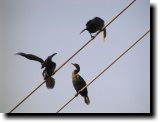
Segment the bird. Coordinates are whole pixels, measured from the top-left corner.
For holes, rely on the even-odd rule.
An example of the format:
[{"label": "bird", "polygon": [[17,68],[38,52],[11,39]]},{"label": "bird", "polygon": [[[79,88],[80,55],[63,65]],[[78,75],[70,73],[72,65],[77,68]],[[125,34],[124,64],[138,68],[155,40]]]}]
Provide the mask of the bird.
[{"label": "bird", "polygon": [[41,63],[41,69],[45,68],[42,73],[43,77],[46,82],[46,86],[48,89],[52,89],[54,87],[55,83],[55,79],[51,77],[54,73],[55,72],[56,64],[56,63],[52,61],[52,57],[56,55],[58,53],[55,53],[49,56],[44,60],[37,56],[32,54],[28,54],[20,52],[15,54],[18,55],[19,55],[24,57],[30,60],[32,60],[37,61]]},{"label": "bird", "polygon": [[46,87],[49,89],[53,89],[55,85],[55,79],[52,77],[48,77],[46,78],[45,79],[46,83]]},{"label": "bird", "polygon": [[87,105],[91,104],[90,103],[90,101],[88,95],[88,91],[86,87],[83,91],[79,91],[85,86],[86,86],[86,83],[84,79],[78,74],[80,70],[80,66],[79,65],[75,63],[70,63],[74,66],[75,66],[76,69],[72,72],[72,79],[73,87],[75,88],[76,92],[80,92],[79,93],[83,98],[84,96],[84,100]]},{"label": "bird", "polygon": [[[86,28],[81,31],[80,34],[84,32],[86,29],[90,34],[91,38],[94,38],[94,35],[93,37],[91,33],[94,33],[98,31],[102,30],[102,29],[105,25],[103,24],[105,24],[103,19],[100,18],[100,17],[96,17],[90,20],[86,23]],[[106,28],[104,28],[103,31],[103,40],[105,40],[106,36]]]}]

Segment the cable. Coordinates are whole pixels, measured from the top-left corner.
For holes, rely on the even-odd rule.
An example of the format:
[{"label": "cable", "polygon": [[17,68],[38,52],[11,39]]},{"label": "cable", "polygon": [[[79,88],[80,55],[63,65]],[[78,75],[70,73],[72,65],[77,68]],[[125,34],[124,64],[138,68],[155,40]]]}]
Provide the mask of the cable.
[{"label": "cable", "polygon": [[[97,32],[93,38],[92,38],[80,48],[69,58],[56,70],[55,71],[53,74],[54,75],[56,73],[67,63],[78,53],[85,47],[95,38],[96,38],[99,33],[105,28],[107,27],[117,18],[126,10],[137,0],[134,0],[128,5],[118,14],[105,26],[104,27],[103,29]],[[8,113],[11,113],[21,104],[29,97],[39,88],[46,82],[44,80],[40,85],[31,92],[29,93],[31,94],[29,94],[20,102]]]},{"label": "cable", "polygon": [[14,112],[13,111],[22,103],[31,95],[39,88],[45,83],[45,81],[43,82],[36,88],[28,95],[19,103],[8,113]]},{"label": "cable", "polygon": [[80,92],[81,92],[87,87],[90,85],[99,77],[107,70],[115,63],[126,53],[133,47],[144,37],[150,32],[150,28],[147,32],[136,41],[131,45],[123,52],[109,65],[101,72],[90,82],[85,86],[78,92],[76,93],[74,97],[73,97],[65,104],[55,113],[58,113],[68,105],[74,98],[78,96]]},{"label": "cable", "polygon": [[78,50],[67,60],[56,70],[54,74],[60,69],[69,61],[78,53],[86,46],[95,38],[96,38],[98,34],[102,31],[104,31],[102,30],[107,27],[117,18],[126,10],[137,0],[135,0],[133,1],[128,5],[118,14],[105,26],[103,28],[103,29],[102,29],[93,36],[93,38],[92,38]]}]

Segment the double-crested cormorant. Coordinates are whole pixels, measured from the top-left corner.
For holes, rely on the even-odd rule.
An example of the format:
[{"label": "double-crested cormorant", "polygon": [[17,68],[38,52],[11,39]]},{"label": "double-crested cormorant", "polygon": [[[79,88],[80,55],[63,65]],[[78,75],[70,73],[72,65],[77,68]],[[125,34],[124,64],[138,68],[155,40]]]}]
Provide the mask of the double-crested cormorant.
[{"label": "double-crested cormorant", "polygon": [[52,89],[54,87],[55,83],[55,82],[54,78],[51,77],[54,73],[56,67],[56,63],[52,62],[52,57],[58,53],[55,53],[47,57],[47,59],[45,61],[37,56],[32,54],[28,54],[20,52],[21,53],[16,53],[16,55],[20,55],[30,60],[32,60],[40,62],[42,66],[41,69],[44,68],[45,68],[42,74],[44,78],[44,79],[46,82],[46,86],[48,89]]},{"label": "double-crested cormorant", "polygon": [[[93,19],[88,21],[86,25],[86,28],[80,32],[80,34],[86,30],[90,33],[92,39],[93,37],[91,33],[94,33],[100,30],[104,27],[104,20],[98,17],[97,17],[93,18]],[[106,29],[103,29],[103,37],[105,40],[106,34]]]},{"label": "double-crested cormorant", "polygon": [[[72,65],[74,65],[76,68],[77,69],[72,72],[72,82],[74,87],[77,92],[79,92],[85,85],[86,87],[86,82],[85,81],[78,73],[80,70],[80,66],[78,64],[74,64],[72,62]],[[89,100],[87,88],[85,88],[81,93],[80,91],[80,95],[84,97],[84,100],[87,105],[90,104],[90,100]]]}]

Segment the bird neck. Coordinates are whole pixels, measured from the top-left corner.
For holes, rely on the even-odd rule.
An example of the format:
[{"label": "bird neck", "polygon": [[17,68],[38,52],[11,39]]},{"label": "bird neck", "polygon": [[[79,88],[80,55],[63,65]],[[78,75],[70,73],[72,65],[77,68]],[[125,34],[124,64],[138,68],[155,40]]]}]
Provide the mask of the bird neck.
[{"label": "bird neck", "polygon": [[74,74],[77,74],[80,70],[79,66],[78,68],[75,69],[77,70],[74,70]]}]

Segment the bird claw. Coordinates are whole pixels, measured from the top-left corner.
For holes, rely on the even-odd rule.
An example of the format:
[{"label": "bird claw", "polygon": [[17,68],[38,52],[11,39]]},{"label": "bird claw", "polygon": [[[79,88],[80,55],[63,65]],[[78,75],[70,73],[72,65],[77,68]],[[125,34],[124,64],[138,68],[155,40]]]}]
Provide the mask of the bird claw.
[{"label": "bird claw", "polygon": [[79,93],[77,93],[76,92],[75,97],[77,97]]},{"label": "bird claw", "polygon": [[80,93],[80,89],[75,95],[77,97]]},{"label": "bird claw", "polygon": [[96,37],[94,36],[93,36],[90,32],[90,35],[92,39]]},{"label": "bird claw", "polygon": [[94,38],[96,37],[91,35],[92,40]]}]

